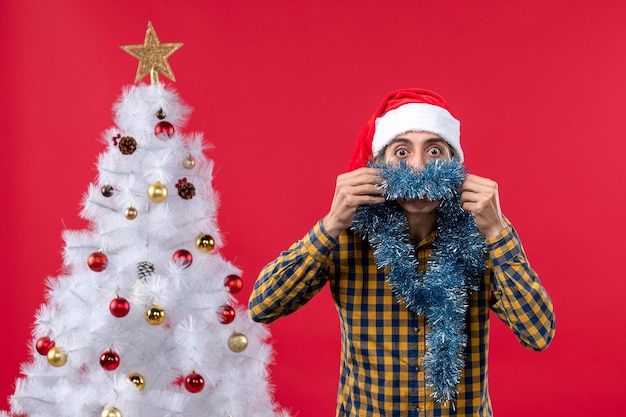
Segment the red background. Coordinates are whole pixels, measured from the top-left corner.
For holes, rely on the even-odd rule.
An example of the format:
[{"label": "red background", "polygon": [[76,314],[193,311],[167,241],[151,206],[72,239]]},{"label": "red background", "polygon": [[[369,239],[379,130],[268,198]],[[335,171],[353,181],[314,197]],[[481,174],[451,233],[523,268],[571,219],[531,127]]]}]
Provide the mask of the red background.
[{"label": "red background", "polygon": [[[137,62],[118,45],[142,43],[148,19],[152,21],[162,42],[185,42],[185,46],[169,59],[178,81],[173,86],[195,110],[184,132],[202,131],[215,148],[209,154],[216,162],[215,186],[223,198],[218,216],[227,244],[222,253],[244,270],[245,287],[240,299],[245,302],[259,270],[322,217],[329,207],[336,176],[346,169],[357,133],[388,91],[409,86],[430,88],[445,96],[462,124],[462,141],[470,171],[499,181],[503,210],[517,227],[531,261],[553,299],[557,315],[557,336],[548,350],[539,354],[523,349],[504,325],[494,320],[490,361],[490,381],[494,408],[497,416],[614,415],[622,407],[625,341],[623,243],[626,67],[626,4],[622,1],[417,1],[226,1],[110,0],[106,2],[3,0],[0,7],[0,121],[1,237],[0,260],[2,275],[0,408],[6,408],[4,398],[12,393],[20,362],[26,361],[34,314],[43,299],[45,277],[60,274],[63,230],[87,226],[77,215],[82,196],[95,176],[96,157],[104,148],[99,135],[113,124],[110,108],[125,85],[133,83]],[[333,415],[340,349],[336,314],[327,289],[302,310],[269,326],[277,358],[270,369],[277,401],[302,417]]]}]

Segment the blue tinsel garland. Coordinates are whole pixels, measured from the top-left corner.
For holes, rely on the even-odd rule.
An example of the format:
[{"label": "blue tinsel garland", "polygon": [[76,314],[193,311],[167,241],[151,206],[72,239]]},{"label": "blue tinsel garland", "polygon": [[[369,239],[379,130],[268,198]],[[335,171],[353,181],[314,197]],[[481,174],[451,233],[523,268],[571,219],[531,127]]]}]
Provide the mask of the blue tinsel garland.
[{"label": "blue tinsel garland", "polygon": [[[457,191],[467,174],[462,164],[454,161],[430,161],[422,171],[416,171],[404,163],[394,165],[376,165],[381,171],[383,193],[388,201],[382,204],[361,206],[355,215],[352,226],[353,230],[368,239],[374,251],[374,259],[379,268],[389,267],[390,271],[386,278],[398,300],[402,299],[409,310],[426,317],[430,329],[426,336],[427,352],[424,358],[426,377],[426,386],[431,389],[433,398],[437,401],[454,401],[460,376],[465,363],[464,352],[467,341],[465,322],[469,293],[477,290],[480,278],[486,266],[484,237],[478,230],[470,213],[464,212],[460,206],[460,196]],[[413,244],[410,239],[406,215],[394,200],[424,198],[441,201],[437,211],[437,231],[425,273],[419,272]]]}]

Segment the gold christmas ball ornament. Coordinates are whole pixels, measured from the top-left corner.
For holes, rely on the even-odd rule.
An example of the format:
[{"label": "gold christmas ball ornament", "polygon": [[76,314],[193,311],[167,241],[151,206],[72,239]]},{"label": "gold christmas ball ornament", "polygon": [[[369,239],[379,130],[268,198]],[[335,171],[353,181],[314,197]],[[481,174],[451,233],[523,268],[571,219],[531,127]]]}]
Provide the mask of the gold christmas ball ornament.
[{"label": "gold christmas ball ornament", "polygon": [[195,162],[196,163],[191,154],[188,154],[186,158],[184,159],[183,163],[183,167],[186,169],[191,169],[195,166]]},{"label": "gold christmas ball ornament", "polygon": [[115,407],[105,407],[101,413],[101,417],[122,417],[122,413]]},{"label": "gold christmas ball ornament", "polygon": [[47,359],[50,365],[57,367],[61,367],[65,365],[67,361],[67,354],[59,347],[52,347],[47,354]]},{"label": "gold christmas ball ornament", "polygon": [[213,237],[210,235],[206,234],[202,234],[197,237],[197,238],[195,242],[195,245],[200,251],[209,253],[213,249],[215,245],[215,241]]},{"label": "gold christmas ball ornament", "polygon": [[228,342],[228,346],[231,351],[238,353],[243,352],[247,348],[248,344],[248,339],[243,333],[233,332],[231,336],[229,337]]},{"label": "gold christmas ball ornament", "polygon": [[132,373],[128,375],[129,382],[130,381],[138,390],[143,391],[143,390],[145,386],[145,380],[143,376],[139,373]]},{"label": "gold christmas ball ornament", "polygon": [[166,316],[164,309],[154,303],[150,308],[147,309],[146,314],[146,319],[149,324],[154,325],[158,325],[162,324],[165,320]]},{"label": "gold christmas ball ornament", "polygon": [[163,202],[167,198],[168,192],[167,188],[159,182],[150,185],[148,189],[148,196],[151,201],[157,203]]},{"label": "gold christmas ball ornament", "polygon": [[124,210],[124,216],[129,220],[133,220],[137,217],[138,213],[136,209],[131,205]]}]

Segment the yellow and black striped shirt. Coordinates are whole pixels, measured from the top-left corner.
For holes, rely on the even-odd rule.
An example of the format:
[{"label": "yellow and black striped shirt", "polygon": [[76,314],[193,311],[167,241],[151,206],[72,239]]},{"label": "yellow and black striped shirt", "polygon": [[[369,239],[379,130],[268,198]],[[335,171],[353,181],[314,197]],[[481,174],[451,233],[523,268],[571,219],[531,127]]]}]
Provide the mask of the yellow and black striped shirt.
[{"label": "yellow and black striped shirt", "polygon": [[[478,291],[470,294],[466,325],[468,344],[465,352],[466,362],[458,387],[456,404],[434,402],[425,386],[422,363],[427,347],[424,339],[429,326],[423,316],[418,316],[406,309],[403,303],[397,301],[385,279],[385,271],[377,269],[369,242],[347,229],[336,240],[325,233],[320,220],[311,231],[263,269],[250,297],[249,307],[252,318],[257,321],[268,323],[297,310],[319,292],[328,281],[340,317],[342,340],[341,372],[337,397],[337,416],[363,417],[372,416],[401,417],[492,416],[487,377],[487,361],[489,337],[489,315],[490,309],[511,328],[522,345],[533,350],[544,350],[552,339],[555,327],[552,303],[537,276],[528,263],[519,238],[510,224],[501,234],[486,241],[488,250],[488,266]],[[434,231],[415,247],[420,270],[425,270],[435,235]]]}]

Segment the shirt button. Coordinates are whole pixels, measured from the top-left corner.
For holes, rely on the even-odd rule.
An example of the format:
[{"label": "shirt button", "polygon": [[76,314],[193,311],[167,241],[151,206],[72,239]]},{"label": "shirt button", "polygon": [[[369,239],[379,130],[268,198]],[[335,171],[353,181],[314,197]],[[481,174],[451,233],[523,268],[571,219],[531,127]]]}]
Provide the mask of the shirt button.
[{"label": "shirt button", "polygon": [[420,412],[420,408],[418,407],[417,406],[415,410],[418,414]]},{"label": "shirt button", "polygon": [[311,285],[312,281],[313,280],[306,280],[305,283],[307,285]]},{"label": "shirt button", "polygon": [[415,371],[417,374],[420,370],[419,366],[415,366]]},{"label": "shirt button", "polygon": [[415,333],[419,333],[420,329],[420,328],[416,326],[415,328],[414,326],[414,331]]}]

